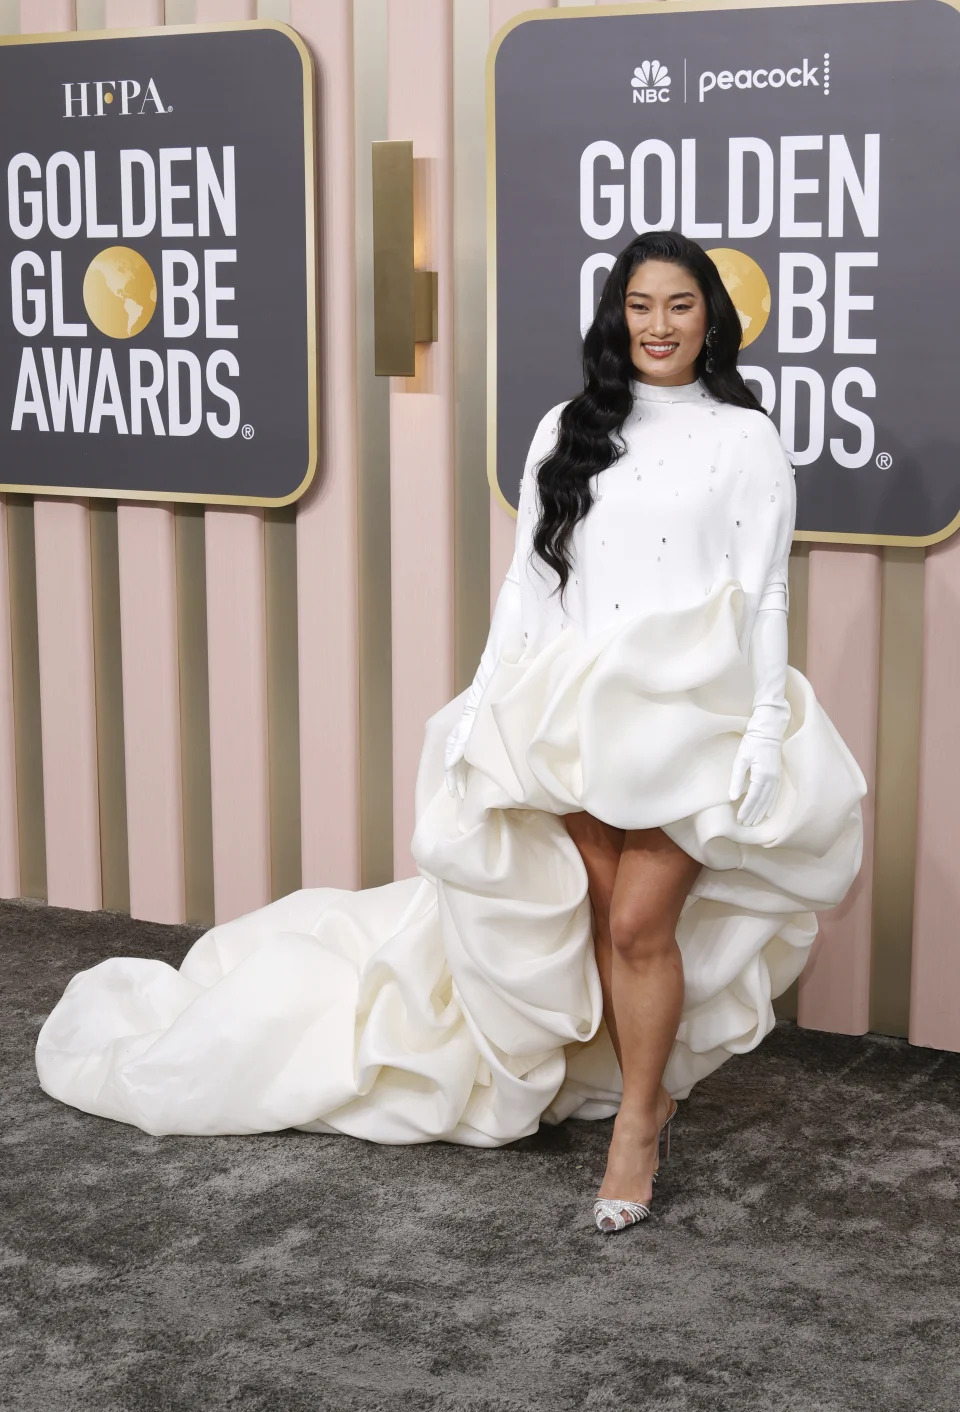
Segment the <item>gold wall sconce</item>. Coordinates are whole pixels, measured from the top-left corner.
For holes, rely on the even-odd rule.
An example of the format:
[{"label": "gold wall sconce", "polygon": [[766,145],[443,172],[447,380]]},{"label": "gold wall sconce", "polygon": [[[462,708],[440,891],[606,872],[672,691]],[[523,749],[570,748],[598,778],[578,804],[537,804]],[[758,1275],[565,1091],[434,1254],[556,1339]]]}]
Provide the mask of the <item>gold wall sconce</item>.
[{"label": "gold wall sconce", "polygon": [[372,143],[373,209],[374,339],[375,374],[379,376],[414,376],[416,371],[415,343],[438,340],[438,272],[415,269],[414,232],[414,162],[412,141],[377,141]]}]

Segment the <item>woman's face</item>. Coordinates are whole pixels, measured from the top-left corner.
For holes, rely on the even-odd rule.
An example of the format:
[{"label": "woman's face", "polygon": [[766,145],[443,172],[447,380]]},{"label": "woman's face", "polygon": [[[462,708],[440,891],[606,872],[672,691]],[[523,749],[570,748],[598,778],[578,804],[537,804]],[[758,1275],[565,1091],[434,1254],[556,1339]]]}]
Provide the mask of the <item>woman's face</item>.
[{"label": "woman's face", "polygon": [[640,381],[669,386],[690,383],[696,379],[694,364],[702,346],[708,325],[706,302],[693,275],[683,265],[651,258],[636,266],[628,282],[625,301],[625,313],[630,339],[631,357]]}]

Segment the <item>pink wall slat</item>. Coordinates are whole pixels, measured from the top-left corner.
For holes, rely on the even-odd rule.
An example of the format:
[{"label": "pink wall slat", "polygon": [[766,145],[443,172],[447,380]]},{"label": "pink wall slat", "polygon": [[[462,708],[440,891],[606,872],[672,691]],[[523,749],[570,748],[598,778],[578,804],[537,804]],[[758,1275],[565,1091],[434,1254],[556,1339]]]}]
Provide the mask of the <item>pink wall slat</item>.
[{"label": "pink wall slat", "polygon": [[11,898],[20,896],[20,867],[14,713],[10,583],[7,532],[6,498],[0,495],[0,897]]},{"label": "pink wall slat", "polygon": [[[215,921],[220,924],[270,901],[269,793],[267,715],[264,523],[262,508],[208,507],[205,514],[206,576]],[[257,18],[254,0],[196,0],[194,19],[197,24],[251,20]]]},{"label": "pink wall slat", "polygon": [[298,632],[302,885],[360,887],[360,728],[357,476],[356,263],[355,180],[370,182],[370,167],[355,174],[352,5],[346,0],[291,0],[291,23],[308,44],[315,58],[320,149],[317,156],[319,321],[318,374],[319,435],[317,472],[311,487],[297,503]]},{"label": "pink wall slat", "polygon": [[390,412],[393,687],[394,831],[395,877],[406,877],[417,872],[409,850],[414,824],[414,786],[427,718],[454,695],[454,600],[453,231],[452,0],[388,0],[388,137],[413,142],[419,212],[418,262],[438,272],[438,341],[418,346],[416,376],[391,379]]},{"label": "pink wall slat", "polygon": [[102,905],[101,883],[92,589],[89,516],[86,500],[36,497],[34,510],[44,803],[46,829],[47,900],[50,904],[97,911]]},{"label": "pink wall slat", "polygon": [[[173,923],[185,921],[175,550],[175,514],[173,506],[131,501],[118,503],[117,522],[122,660],[127,830],[131,917]],[[105,27],[163,26],[164,0],[105,0]]]},{"label": "pink wall slat", "polygon": [[75,0],[20,0],[19,11],[19,33],[24,34],[35,34],[74,30],[76,26],[76,13]]},{"label": "pink wall slat", "polygon": [[[86,499],[37,496],[34,515],[37,581],[37,605],[48,895],[49,903],[91,910],[101,907],[101,891],[92,590],[89,519]],[[56,32],[75,28],[74,0],[20,0],[20,33]]]},{"label": "pink wall slat", "polygon": [[[491,492],[490,509],[490,607],[492,612],[513,554],[516,530],[516,519],[507,512]],[[490,33],[491,41],[500,28],[517,15],[527,10],[555,8],[553,0],[548,3],[538,3],[534,0],[489,0]],[[492,300],[493,294],[492,288],[487,294]],[[541,414],[549,410],[543,407]]]},{"label": "pink wall slat", "polygon": [[869,790],[862,803],[864,835],[862,868],[843,902],[819,916],[820,931],[798,986],[798,1025],[842,1034],[863,1034],[869,1029],[874,823],[879,672],[882,548],[858,548],[812,543],[809,554],[808,627],[806,673],[821,703],[862,768]]},{"label": "pink wall slat", "polygon": [[194,23],[201,24],[228,23],[255,20],[257,16],[257,0],[194,0]]},{"label": "pink wall slat", "polygon": [[123,686],[124,748],[131,917],[174,923],[186,920],[185,901],[175,538],[174,508],[144,502],[118,504],[117,518]]},{"label": "pink wall slat", "polygon": [[165,5],[163,0],[103,0],[105,28],[134,27],[158,27],[164,24]]},{"label": "pink wall slat", "polygon": [[957,939],[957,919],[960,914],[960,806],[960,756],[957,749],[957,703],[960,691],[960,539],[956,534],[926,550],[924,580],[924,614],[918,808],[909,1034],[911,1043],[960,1052],[960,950]]},{"label": "pink wall slat", "polygon": [[266,904],[270,900],[269,799],[267,713],[264,533],[262,509],[230,508],[206,510],[205,525],[211,786],[215,919],[218,924]]}]

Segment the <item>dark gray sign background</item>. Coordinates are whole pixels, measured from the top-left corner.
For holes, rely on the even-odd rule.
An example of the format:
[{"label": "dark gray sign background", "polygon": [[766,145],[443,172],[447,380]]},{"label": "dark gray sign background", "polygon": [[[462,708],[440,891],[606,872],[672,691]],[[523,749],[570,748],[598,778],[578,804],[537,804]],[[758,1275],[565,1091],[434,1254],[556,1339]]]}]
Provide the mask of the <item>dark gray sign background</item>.
[{"label": "dark gray sign background", "polygon": [[[162,237],[158,225],[147,238],[85,237],[85,219],[75,237],[60,241],[45,226],[34,239],[22,240],[9,229],[4,181],[0,222],[0,483],[28,490],[36,486],[98,489],[173,497],[281,499],[292,495],[308,476],[309,460],[308,332],[315,318],[307,303],[303,67],[299,48],[280,29],[252,27],[232,30],[0,45],[0,172],[16,152],[31,152],[44,168],[51,153],[69,149],[83,166],[83,150],[97,151],[98,221],[119,223],[120,148],[143,147],[155,160],[159,147],[208,147],[217,177],[222,176],[222,146],[235,146],[237,237],[225,236],[212,203],[209,237]],[[129,412],[127,358],[131,347],[152,348],[165,364],[165,347],[191,349],[203,365],[218,346],[232,351],[239,363],[238,379],[221,366],[216,376],[239,396],[241,426],[249,423],[255,434],[219,439],[206,426],[207,411],[225,421],[227,406],[204,389],[202,425],[193,436],[156,436],[145,412],[143,435],[118,434],[114,419],[104,416],[98,433],[39,431],[29,415],[18,432],[11,428],[22,346],[32,343],[43,386],[42,347],[53,347],[58,370],[62,347],[91,347],[90,404],[101,347],[113,350],[125,412]],[[158,305],[147,328],[129,340],[101,335],[84,310],[82,288],[85,269],[100,249],[126,243],[147,259],[158,280]],[[49,321],[43,332],[27,340],[12,327],[10,269],[13,256],[25,248],[40,254],[49,278],[51,248],[62,251],[65,322],[87,322],[87,337],[55,338]],[[191,250],[201,268],[201,319],[192,337],[163,339],[161,251],[164,247]],[[157,114],[149,104],[145,112],[119,116],[119,91],[106,117],[64,118],[64,83],[130,78],[145,86],[151,77],[169,113]],[[238,338],[204,338],[202,293],[203,247],[237,249],[236,262],[218,265],[217,284],[235,289],[235,296],[218,304],[219,322],[238,325]],[[172,165],[172,181],[196,189],[193,162]],[[196,203],[190,199],[172,203],[173,219],[196,222]],[[142,218],[139,172],[134,173],[135,219]],[[187,378],[181,368],[181,418],[187,415]],[[31,189],[44,185],[25,175],[22,183]],[[38,278],[27,270],[24,283],[33,288]],[[166,397],[162,390],[159,404],[166,423]]]},{"label": "dark gray sign background", "polygon": [[[722,222],[723,235],[698,240],[705,248],[731,246],[757,260],[771,284],[772,306],[764,331],[740,353],[740,363],[767,368],[779,389],[781,364],[816,368],[826,384],[825,448],[818,461],[797,467],[797,537],[876,537],[876,543],[937,538],[960,511],[960,449],[956,425],[960,283],[955,250],[960,221],[960,14],[943,0],[610,14],[526,20],[506,34],[495,57],[497,476],[503,496],[515,507],[523,462],[536,424],[547,408],[582,391],[579,283],[582,262],[602,249],[616,255],[636,235],[629,221],[629,153],[643,138],[661,137],[675,150],[679,183],[681,138],[697,139],[697,220]],[[780,135],[823,134],[823,152],[798,152],[796,174],[821,176],[820,193],[796,197],[796,218],[826,222],[828,134],[844,134],[860,174],[864,132],[880,133],[880,235],[865,239],[848,197],[841,238],[779,236],[779,159],[771,229],[754,239],[726,236],[728,137],[753,136],[769,142],[778,160]],[[828,266],[827,331],[822,348],[809,353],[777,354],[777,276],[780,250],[814,252]],[[584,147],[599,139],[615,142],[624,154],[625,169],[601,180],[623,181],[627,196],[623,230],[605,242],[584,233],[579,214],[579,160]],[[877,268],[854,268],[852,292],[874,294],[874,309],[850,314],[851,335],[877,338],[877,353],[833,354],[832,347],[833,252],[877,251]],[[835,464],[828,448],[831,436],[856,446],[861,432],[831,411],[830,390],[835,374],[851,364],[867,368],[876,382],[876,398],[865,398],[855,385],[846,396],[875,422],[874,457],[858,470]],[[830,52],[830,92],[819,87],[714,91],[699,103],[699,72],[821,63]],[[635,67],[649,58],[667,65],[672,81],[670,103],[633,104],[630,83]],[[796,446],[807,445],[807,396],[798,392]],[[878,452],[893,458],[886,471],[874,464]],[[810,324],[800,310],[795,331],[805,334]],[[800,271],[796,288],[807,289],[810,276]],[[687,65],[687,102],[682,101],[684,59]]]}]

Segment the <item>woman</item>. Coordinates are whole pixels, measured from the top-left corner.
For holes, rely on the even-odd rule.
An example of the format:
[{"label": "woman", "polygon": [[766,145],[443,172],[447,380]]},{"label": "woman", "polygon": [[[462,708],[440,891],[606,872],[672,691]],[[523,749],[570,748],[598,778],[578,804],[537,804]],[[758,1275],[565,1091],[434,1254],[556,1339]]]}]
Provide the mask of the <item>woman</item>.
[{"label": "woman", "polygon": [[[737,821],[752,826],[771,813],[779,785],[781,742],[791,712],[784,695],[787,670],[788,557],[795,519],[794,473],[772,424],[736,369],[741,333],[740,319],[712,261],[698,244],[674,233],[655,232],[637,238],[621,253],[605,284],[595,318],[584,339],[584,392],[551,412],[537,431],[551,446],[534,471],[528,461],[521,488],[517,549],[495,609],[488,646],[445,755],[448,788],[463,792],[459,767],[478,701],[514,622],[527,623],[541,640],[572,623],[591,634],[643,609],[681,607],[710,587],[741,539],[751,535],[770,556],[749,641],[755,686],[752,712],[733,763],[729,798],[737,799],[748,776],[749,784]],[[601,1229],[613,1230],[648,1216],[653,1184],[677,1104],[661,1081],[684,1007],[683,962],[675,935],[680,909],[703,865],[659,827],[623,828],[583,810],[563,815],[587,871],[605,1019],[623,1075],[623,1094],[594,1215]],[[536,567],[521,591],[520,569],[534,553],[552,572],[552,591]],[[588,531],[584,519],[606,491],[608,506]],[[572,603],[554,607],[549,599],[574,588]],[[732,465],[758,456],[756,466]]]},{"label": "woman", "polygon": [[611,270],[584,345],[585,392],[542,417],[523,468],[515,551],[474,683],[428,720],[417,782],[412,850],[420,876],[365,890],[306,888],[205,933],[176,970],[160,962],[115,957],[74,976],[37,1038],[40,1083],[54,1098],[154,1133],[255,1133],[289,1126],[392,1143],[438,1141],[500,1146],[564,1118],[617,1118],[594,1218],[601,1231],[620,1230],[649,1214],[659,1137],[692,1085],[732,1055],[754,1048],[774,1024],[771,1001],[800,973],[817,931],[815,910],[841,901],[861,865],[863,775],[801,674],[786,665],[787,564],[796,510],[792,469],[775,429],[735,370],[741,324],[715,267],[696,243],[663,231],[632,241]]}]

